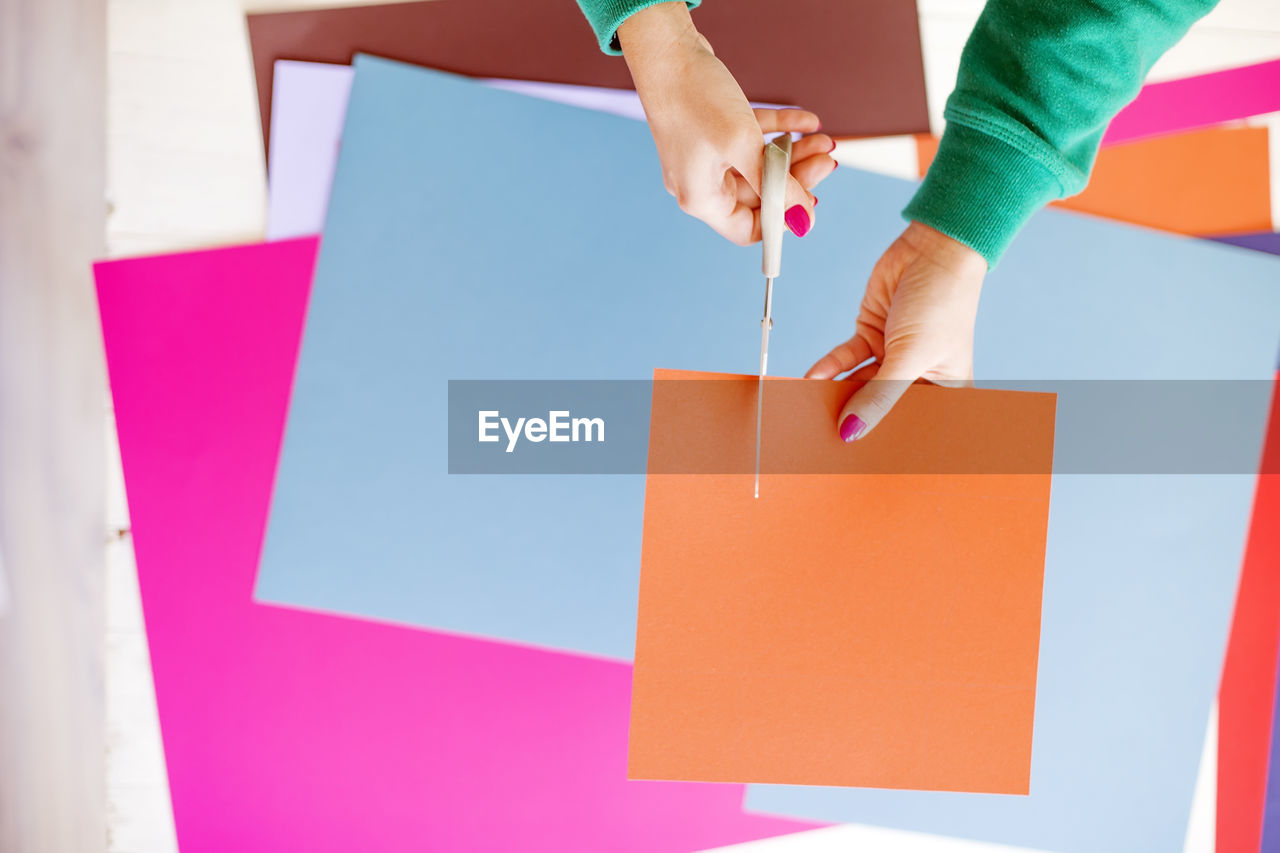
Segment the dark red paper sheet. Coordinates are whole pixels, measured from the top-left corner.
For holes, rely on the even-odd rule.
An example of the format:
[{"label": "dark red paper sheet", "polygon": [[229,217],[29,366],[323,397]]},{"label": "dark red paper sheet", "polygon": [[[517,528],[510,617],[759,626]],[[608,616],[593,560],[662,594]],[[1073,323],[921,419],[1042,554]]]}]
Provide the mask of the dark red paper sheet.
[{"label": "dark red paper sheet", "polygon": [[[862,0],[852,3],[817,0],[719,0],[694,10],[694,20],[752,100],[803,106],[818,113],[828,134],[847,137],[927,132],[929,128],[917,11],[914,0]],[[631,89],[631,78],[623,59],[602,54],[587,22],[573,0],[433,0],[422,2],[248,15],[248,24],[264,139],[268,137],[273,63],[278,59],[348,63],[357,51],[467,75]]]}]

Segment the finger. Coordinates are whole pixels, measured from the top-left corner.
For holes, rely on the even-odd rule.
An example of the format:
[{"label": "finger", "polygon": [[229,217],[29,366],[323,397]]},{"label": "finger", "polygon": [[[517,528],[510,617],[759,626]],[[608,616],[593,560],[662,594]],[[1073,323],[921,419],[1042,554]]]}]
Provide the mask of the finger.
[{"label": "finger", "polygon": [[763,137],[757,138],[752,134],[744,134],[730,152],[727,165],[737,171],[750,187],[757,199],[759,198],[763,174],[763,158],[764,144]]},{"label": "finger", "polygon": [[[835,149],[835,140],[824,134],[810,134],[793,143],[792,150],[792,162],[793,166],[818,154],[828,154]],[[758,144],[753,135],[752,139],[744,141],[743,145],[752,147],[750,152],[744,148],[735,154],[730,164],[748,180],[748,185],[759,197],[759,180],[754,178],[757,167],[755,161],[759,159],[759,169],[763,168],[763,158],[755,156],[754,148],[763,149],[763,144]],[[757,109],[757,115],[767,115],[764,123],[771,127],[778,127],[780,121],[772,114],[781,113],[798,113],[798,118],[781,123],[787,124],[810,125],[809,119],[816,121],[816,115],[800,110],[777,110]],[[746,202],[749,200],[739,197],[740,201]],[[802,130],[801,126],[789,129]]]},{"label": "finger", "polygon": [[835,149],[835,141],[829,136],[820,133],[805,136],[793,142],[792,151],[792,164],[818,154],[831,154]]},{"label": "finger", "polygon": [[844,406],[837,420],[839,434],[842,440],[849,443],[864,437],[880,423],[902,396],[908,388],[924,371],[916,366],[912,361],[890,352],[873,379],[869,381],[854,393]]},{"label": "finger", "polygon": [[843,377],[841,381],[850,382],[866,382],[876,377],[881,367],[878,362],[870,362],[853,372],[847,376]]},{"label": "finger", "polygon": [[789,175],[787,181],[784,219],[788,228],[798,237],[804,237],[812,228],[815,222],[813,206],[813,198],[794,176]]},{"label": "finger", "polygon": [[702,182],[677,185],[673,193],[681,210],[690,215],[709,223],[726,215],[733,207],[735,203],[732,190],[727,188],[723,179],[719,184]]},{"label": "finger", "polygon": [[947,377],[938,377],[927,379],[931,384],[951,388],[962,388],[971,387],[975,384],[971,373],[968,377],[961,378]]},{"label": "finger", "polygon": [[747,245],[760,240],[759,212],[760,200],[742,176],[731,169],[724,173],[722,185],[714,206],[707,216],[700,217],[723,237],[738,245]]},{"label": "finger", "polygon": [[687,163],[680,174],[672,175],[668,182],[680,208],[686,213],[711,225],[719,230],[717,223],[730,215],[737,204],[737,175],[711,158],[701,158],[695,162]]},{"label": "finger", "polygon": [[869,342],[859,335],[855,335],[834,348],[815,363],[805,374],[806,379],[831,379],[862,364],[872,357],[873,353]]},{"label": "finger", "polygon": [[719,234],[737,245],[744,246],[757,242],[761,239],[759,206],[754,208],[744,204],[737,204],[729,215],[712,220],[704,220]]},{"label": "finger", "polygon": [[881,366],[878,362],[872,361],[845,376],[839,378],[838,381],[845,384],[853,386],[855,391],[868,381],[875,378]]},{"label": "finger", "polygon": [[733,179],[734,183],[734,196],[737,203],[743,204],[749,207],[759,208],[761,203],[759,197],[742,176],[733,171],[728,173]]},{"label": "finger", "polygon": [[812,194],[812,190],[822,181],[834,173],[837,167],[836,161],[826,154],[820,154],[792,164],[792,174],[795,179]]},{"label": "finger", "polygon": [[761,129],[762,133],[769,133],[789,131],[804,133],[815,133],[822,127],[818,116],[810,111],[794,108],[775,109],[771,108],[756,108],[754,112]]}]

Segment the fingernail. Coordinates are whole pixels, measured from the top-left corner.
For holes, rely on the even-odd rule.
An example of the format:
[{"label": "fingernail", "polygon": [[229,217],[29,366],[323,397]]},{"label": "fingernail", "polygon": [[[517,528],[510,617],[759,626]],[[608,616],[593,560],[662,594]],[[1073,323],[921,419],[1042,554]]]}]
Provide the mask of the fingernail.
[{"label": "fingernail", "polygon": [[837,144],[836,142],[833,138],[831,145],[831,146],[828,151],[828,153],[834,152],[835,148],[836,150]]},{"label": "fingernail", "polygon": [[850,414],[845,417],[840,426],[840,434],[841,438],[846,444],[854,441],[860,437],[866,429],[866,424],[860,417],[855,414]]},{"label": "fingernail", "polygon": [[787,210],[784,218],[787,225],[792,232],[798,237],[803,237],[808,233],[811,227],[811,223],[807,212],[803,206],[797,204]]},{"label": "fingernail", "polygon": [[819,199],[815,196],[812,197],[813,201],[813,205],[816,207],[818,203]]}]

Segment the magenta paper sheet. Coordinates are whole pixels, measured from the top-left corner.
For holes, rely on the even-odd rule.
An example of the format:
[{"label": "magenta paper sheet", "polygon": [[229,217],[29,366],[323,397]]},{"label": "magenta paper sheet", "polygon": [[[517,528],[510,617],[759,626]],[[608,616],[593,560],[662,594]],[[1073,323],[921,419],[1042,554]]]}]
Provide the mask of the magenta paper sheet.
[{"label": "magenta paper sheet", "polygon": [[1158,83],[1145,85],[1137,98],[1114,118],[1103,138],[1104,146],[1236,120],[1280,110],[1280,59],[1272,61]]},{"label": "magenta paper sheet", "polygon": [[178,841],[183,853],[339,853],[418,850],[555,852],[574,851],[690,851],[808,829],[812,824],[743,814],[743,786],[625,781],[630,672],[628,665],[258,604],[251,595],[317,244],[303,239],[99,264],[95,270]]}]

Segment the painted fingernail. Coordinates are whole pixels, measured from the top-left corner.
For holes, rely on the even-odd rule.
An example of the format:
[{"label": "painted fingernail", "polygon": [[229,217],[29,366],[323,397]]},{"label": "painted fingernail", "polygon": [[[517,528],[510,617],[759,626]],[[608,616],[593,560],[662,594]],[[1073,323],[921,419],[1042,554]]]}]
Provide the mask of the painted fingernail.
[{"label": "painted fingernail", "polygon": [[814,196],[812,198],[812,202],[815,207],[817,206],[819,200],[818,197]]},{"label": "painted fingernail", "polygon": [[828,153],[834,152],[837,146],[837,142],[833,139],[831,143],[831,147],[829,148]]},{"label": "painted fingernail", "polygon": [[842,440],[846,443],[852,442],[859,438],[866,430],[867,425],[860,417],[855,414],[850,414],[845,417],[840,426],[840,435]]},{"label": "painted fingernail", "polygon": [[789,229],[798,237],[803,237],[808,233],[811,227],[811,223],[807,212],[802,205],[794,205],[786,211],[784,219]]}]

